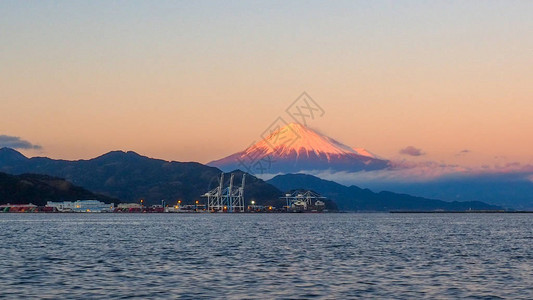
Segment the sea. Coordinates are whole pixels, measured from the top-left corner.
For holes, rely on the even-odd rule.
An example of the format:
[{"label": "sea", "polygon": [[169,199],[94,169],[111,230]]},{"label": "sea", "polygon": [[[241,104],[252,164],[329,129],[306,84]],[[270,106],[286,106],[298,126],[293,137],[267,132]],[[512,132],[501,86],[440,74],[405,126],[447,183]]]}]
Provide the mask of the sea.
[{"label": "sea", "polygon": [[140,214],[7,214],[0,214],[0,298],[5,299],[424,299],[533,299],[533,214],[443,214],[334,213],[328,214]]}]

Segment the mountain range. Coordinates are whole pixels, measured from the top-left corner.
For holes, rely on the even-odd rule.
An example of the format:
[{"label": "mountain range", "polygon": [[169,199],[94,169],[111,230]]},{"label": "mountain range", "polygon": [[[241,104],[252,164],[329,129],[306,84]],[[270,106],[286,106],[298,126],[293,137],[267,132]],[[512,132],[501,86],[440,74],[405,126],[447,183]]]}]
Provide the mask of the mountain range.
[{"label": "mountain range", "polygon": [[[297,123],[291,123],[265,132],[262,136],[262,140],[241,151],[220,159],[209,162],[208,164],[226,171],[241,169],[265,179],[278,175],[296,173],[318,175],[343,183],[351,184],[357,181],[358,175],[383,176],[388,180],[365,180],[365,186],[378,191],[394,191],[426,198],[431,198],[448,201],[466,201],[477,200],[513,209],[524,210],[533,209],[533,173],[530,165],[530,171],[483,173],[458,173],[426,180],[409,180],[409,168],[404,169],[406,178],[399,175],[398,163],[377,156],[365,148],[353,148],[317,131]],[[388,174],[395,174],[389,181]]]},{"label": "mountain range", "polygon": [[[173,205],[178,199],[191,204],[196,200],[203,201],[200,196],[217,187],[221,170],[195,162],[173,162],[146,157],[133,152],[113,151],[93,159],[72,161],[64,160],[56,160],[44,157],[28,158],[11,148],[1,148],[0,153],[0,171],[12,174],[34,173],[63,178],[83,188],[108,197],[117,198],[123,202],[137,202],[143,198],[147,204],[159,204],[162,199]],[[266,182],[250,174],[246,176],[245,198],[247,202],[254,200],[258,204],[280,207],[285,204],[279,197],[289,190],[308,189],[322,194],[334,202],[326,202],[329,209],[368,211],[409,210],[433,210],[438,209],[449,210],[482,209],[500,208],[479,202],[447,202],[388,192],[377,193],[354,186],[349,187],[308,175],[296,175],[292,174],[277,176]],[[239,170],[234,170],[236,184],[239,184],[244,173]],[[225,185],[228,185],[229,175],[225,177]],[[40,175],[22,175],[26,176],[42,176]],[[47,181],[60,180],[56,178]]]},{"label": "mountain range", "polygon": [[[186,203],[193,203],[209,190],[217,186],[221,171],[216,168],[207,166],[194,162],[171,162],[142,156],[134,152],[113,151],[93,159],[72,161],[64,160],[56,160],[44,157],[38,157],[28,158],[15,150],[3,147],[0,151],[0,171],[12,174],[35,173],[60,177],[95,192],[120,199],[125,202],[137,202],[143,198],[147,204],[160,204],[162,199],[173,205],[178,199]],[[277,200],[281,192],[274,187],[253,176],[247,176],[246,181],[246,195],[248,199],[266,203],[273,200]],[[236,175],[236,182],[240,182],[242,172],[238,171]]]},{"label": "mountain range", "polygon": [[298,123],[291,123],[285,126],[275,129],[260,141],[242,151],[208,163],[207,165],[213,166],[225,171],[239,169],[256,174],[301,173],[314,170],[349,171],[375,170],[388,168],[389,161],[379,158],[364,148],[352,148],[334,139]]}]

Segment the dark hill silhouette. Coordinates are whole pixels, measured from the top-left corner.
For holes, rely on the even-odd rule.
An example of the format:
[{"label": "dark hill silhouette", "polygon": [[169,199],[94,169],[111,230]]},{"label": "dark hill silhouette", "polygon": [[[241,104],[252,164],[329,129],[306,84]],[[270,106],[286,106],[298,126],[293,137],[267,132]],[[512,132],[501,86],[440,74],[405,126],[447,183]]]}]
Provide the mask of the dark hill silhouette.
[{"label": "dark hill silhouette", "polygon": [[44,206],[47,201],[73,201],[87,199],[99,200],[108,203],[118,203],[117,199],[93,193],[81,187],[75,185],[61,178],[44,175],[32,174],[12,175],[0,172],[0,204],[26,204],[31,203],[40,206]]}]

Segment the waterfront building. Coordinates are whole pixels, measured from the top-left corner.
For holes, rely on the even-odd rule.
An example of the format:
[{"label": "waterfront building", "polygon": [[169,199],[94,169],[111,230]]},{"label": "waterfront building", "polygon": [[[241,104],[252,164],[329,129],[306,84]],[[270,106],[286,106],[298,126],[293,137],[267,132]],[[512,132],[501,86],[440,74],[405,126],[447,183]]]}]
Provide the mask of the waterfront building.
[{"label": "waterfront building", "polygon": [[112,212],[114,209],[114,203],[109,204],[96,200],[78,200],[74,202],[69,201],[57,202],[48,201],[46,207],[52,207],[56,209],[61,212]]},{"label": "waterfront building", "polygon": [[117,208],[122,209],[128,209],[132,208],[137,209],[135,208],[141,209],[142,207],[142,205],[137,203],[122,203],[118,204]]}]

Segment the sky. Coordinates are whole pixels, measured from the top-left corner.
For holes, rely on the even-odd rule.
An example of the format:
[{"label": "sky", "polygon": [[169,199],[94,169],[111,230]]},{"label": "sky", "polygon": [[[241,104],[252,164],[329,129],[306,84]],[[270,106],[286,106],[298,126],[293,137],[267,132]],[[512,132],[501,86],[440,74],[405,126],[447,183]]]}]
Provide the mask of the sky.
[{"label": "sky", "polygon": [[0,145],[14,145],[26,155],[68,159],[88,159],[112,150],[132,150],[144,155],[168,160],[209,162],[242,150],[260,138],[261,133],[279,117],[288,118],[286,110],[303,91],[307,92],[324,111],[324,115],[310,120],[309,126],[353,147],[364,147],[381,157],[398,161],[437,162],[475,167],[533,163],[533,1],[60,1],[0,1]]}]

